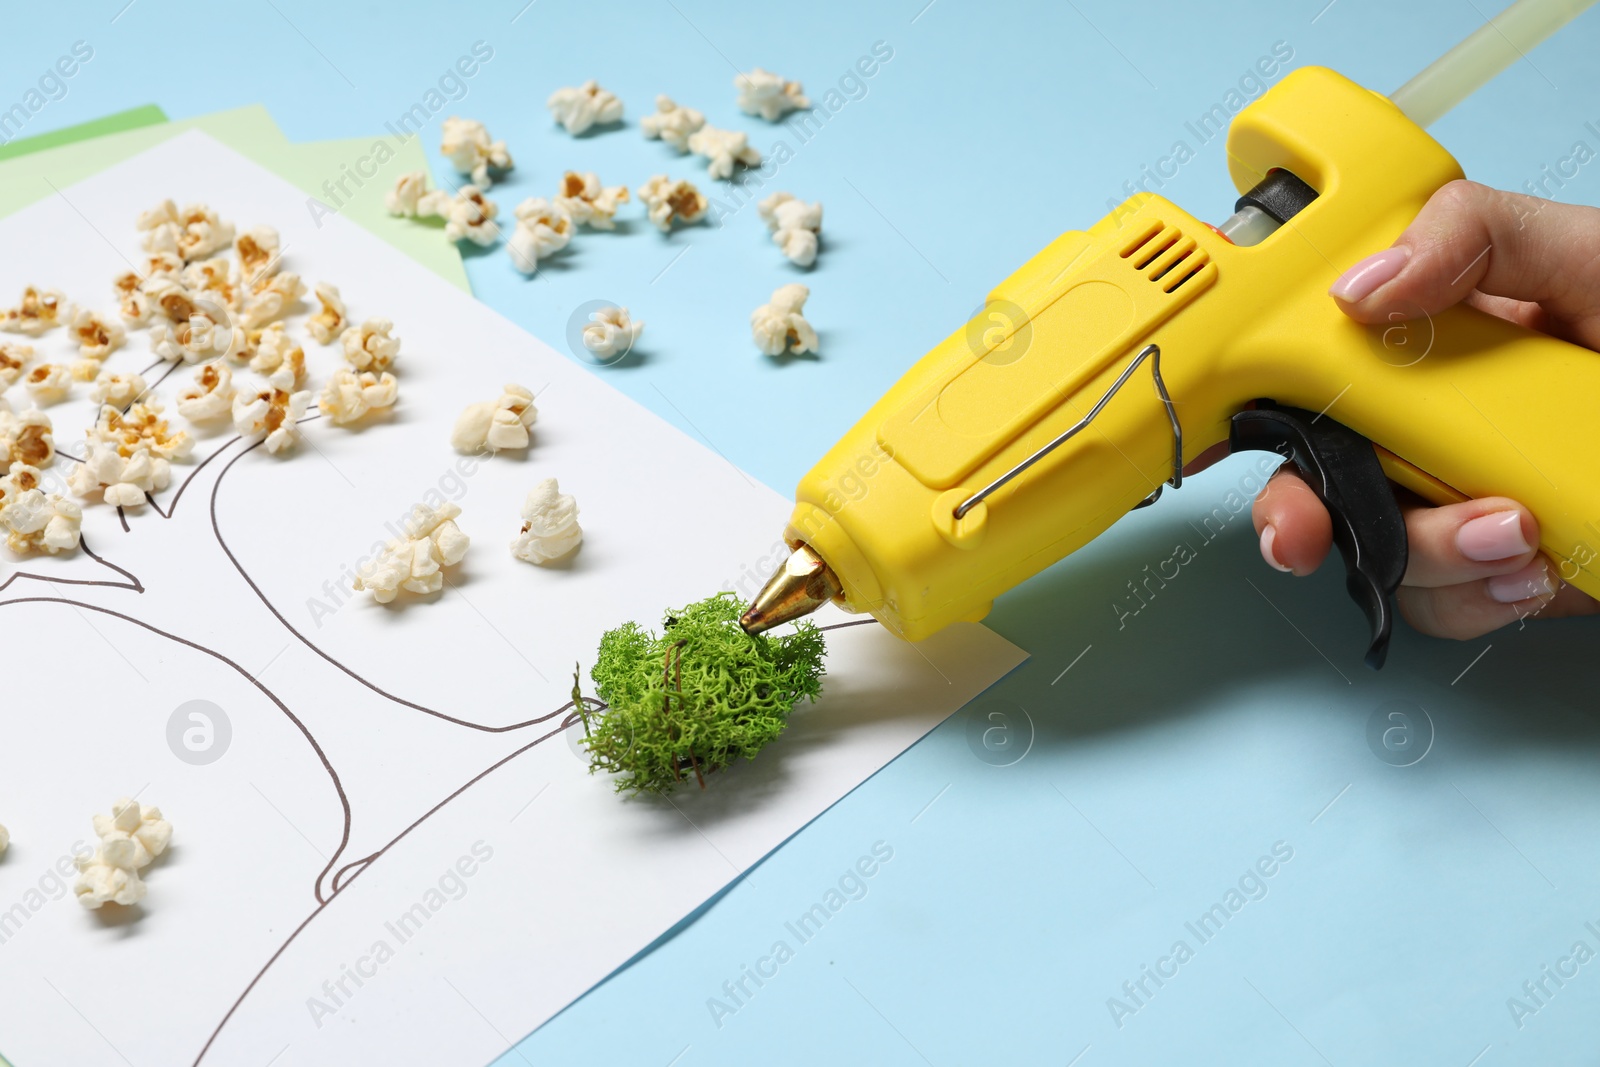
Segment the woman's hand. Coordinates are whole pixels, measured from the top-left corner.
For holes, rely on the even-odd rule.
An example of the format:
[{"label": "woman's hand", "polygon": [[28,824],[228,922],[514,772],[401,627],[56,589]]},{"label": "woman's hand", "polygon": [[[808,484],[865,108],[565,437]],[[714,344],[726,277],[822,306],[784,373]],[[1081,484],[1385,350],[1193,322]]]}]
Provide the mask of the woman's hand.
[{"label": "woman's hand", "polygon": [[[1356,263],[1335,282],[1329,293],[1347,315],[1365,323],[1388,323],[1395,308],[1405,308],[1408,318],[1434,314],[1459,302],[1600,352],[1600,209],[1566,205],[1457,180],[1441,188],[1392,247]],[[1396,487],[1409,539],[1409,565],[1396,599],[1402,614],[1415,628],[1430,635],[1461,639],[1473,638],[1535,613],[1547,617],[1597,613],[1600,603],[1561,583],[1551,564],[1537,553],[1539,527],[1530,512],[1512,500],[1495,496],[1437,508]],[[1265,560],[1278,569],[1304,575],[1316,570],[1331,549],[1331,517],[1310,488],[1290,466],[1279,469],[1254,503],[1253,518]]]}]

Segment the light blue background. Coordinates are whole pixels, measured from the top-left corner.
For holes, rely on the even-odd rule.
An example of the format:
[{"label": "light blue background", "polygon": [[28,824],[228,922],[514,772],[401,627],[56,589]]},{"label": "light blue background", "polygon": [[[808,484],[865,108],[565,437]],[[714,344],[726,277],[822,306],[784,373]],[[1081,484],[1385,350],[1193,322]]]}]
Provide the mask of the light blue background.
[{"label": "light blue background", "polygon": [[[1600,960],[1589,964],[1518,1030],[1505,1002],[1600,924],[1600,727],[1595,712],[1596,623],[1537,624],[1461,645],[1401,632],[1381,676],[1358,665],[1363,626],[1335,567],[1298,582],[1262,566],[1244,515],[1208,545],[1189,528],[1248,473],[1247,457],[1218,467],[999,602],[989,624],[1032,653],[1032,661],[788,842],[743,880],[506,1056],[503,1063],[874,1064],[1558,1064],[1592,1062],[1600,1037]],[[749,205],[720,229],[587,235],[529,282],[497,250],[468,258],[474,291],[498,310],[558,345],[573,307],[597,297],[627,304],[648,323],[642,358],[598,373],[773,486],[785,490],[903,368],[973,312],[986,289],[1061,231],[1093,223],[1143,163],[1153,163],[1275,43],[1386,92],[1482,22],[1495,0],[1019,4],[960,0],[762,5],[686,0],[616,4],[482,0],[477,4],[182,3],[112,0],[11,10],[0,46],[0,101],[8,105],[76,38],[91,42],[96,56],[23,132],[33,133],[153,100],[176,118],[262,101],[295,141],[379,133],[480,38],[495,54],[424,134],[436,160],[438,119],[453,111],[482,119],[516,154],[516,173],[493,193],[504,208],[552,189],[569,166],[632,185],[659,171],[704,182],[702,165],[640,138],[634,122],[663,90],[768,149],[780,137],[799,150],[771,185],[826,204],[825,244],[806,311],[823,335],[821,358],[772,363],[751,350],[747,313],[797,272],[781,259]],[[1600,15],[1588,14],[1438,125],[1434,132],[1476,179],[1515,189],[1583,141],[1600,148]],[[735,112],[732,67],[768,66],[821,95],[881,39],[895,55],[811,142]],[[575,140],[552,128],[542,102],[553,88],[595,76],[627,101],[627,127]],[[1367,722],[1393,700],[1425,709],[1437,736],[1420,764],[1396,769],[1368,748]],[[880,839],[894,857],[804,946],[784,929]],[[1160,191],[1206,217],[1224,218],[1234,196],[1215,140]],[[1280,840],[1294,857],[1204,946],[1185,929]],[[1106,1001],[1182,938],[1196,955],[1119,1029]],[[797,954],[720,1028],[706,1004],[781,937]],[[1121,630],[1111,605],[1183,538],[1198,556]],[[1026,757],[1006,768],[980,761],[968,740],[1005,714]],[[1560,199],[1600,203],[1600,160],[1559,191]]]}]

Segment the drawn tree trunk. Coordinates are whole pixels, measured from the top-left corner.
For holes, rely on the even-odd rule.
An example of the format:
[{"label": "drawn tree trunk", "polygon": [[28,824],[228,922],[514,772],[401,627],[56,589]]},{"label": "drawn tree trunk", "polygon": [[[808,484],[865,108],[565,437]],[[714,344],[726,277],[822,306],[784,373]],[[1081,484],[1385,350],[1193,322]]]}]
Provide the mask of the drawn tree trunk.
[{"label": "drawn tree trunk", "polygon": [[[334,902],[353,880],[378,864],[387,850],[468,786],[578,721],[572,703],[541,709],[515,709],[501,721],[479,720],[470,709],[428,706],[388,690],[326,652],[266,596],[236,554],[218,517],[218,496],[227,480],[248,477],[241,469],[269,459],[247,441],[224,440],[141,513],[128,517],[125,533],[113,529],[111,544],[102,547],[103,530],[70,555],[28,558],[13,571],[0,572],[0,630],[33,627],[47,617],[44,605],[69,607],[111,646],[134,627],[214,658],[249,681],[304,737],[307,788],[338,813],[339,839],[311,843],[328,857],[307,892],[308,921]],[[250,613],[265,618],[283,642],[264,651],[256,637],[262,627],[243,623]],[[176,541],[193,564],[155,566],[156,548],[168,551]],[[395,775],[394,767],[415,768]],[[352,752],[352,737],[363,751]]]}]

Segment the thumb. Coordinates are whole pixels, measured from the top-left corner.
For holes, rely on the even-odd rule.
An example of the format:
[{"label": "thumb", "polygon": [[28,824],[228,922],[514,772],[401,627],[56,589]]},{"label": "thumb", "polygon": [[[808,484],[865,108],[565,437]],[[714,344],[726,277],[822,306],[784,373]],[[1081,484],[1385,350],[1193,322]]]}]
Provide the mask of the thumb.
[{"label": "thumb", "polygon": [[1466,299],[1481,308],[1594,349],[1600,349],[1600,209],[1562,204],[1460,180],[1441,186],[1391,248],[1365,258],[1346,271],[1328,291],[1344,311],[1359,322],[1378,323],[1436,313]]}]

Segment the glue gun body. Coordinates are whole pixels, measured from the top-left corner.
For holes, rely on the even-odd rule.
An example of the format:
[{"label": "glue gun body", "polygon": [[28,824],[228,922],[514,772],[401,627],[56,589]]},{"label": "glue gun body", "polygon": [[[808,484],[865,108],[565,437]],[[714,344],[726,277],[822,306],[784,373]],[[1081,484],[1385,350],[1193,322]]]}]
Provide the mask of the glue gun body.
[{"label": "glue gun body", "polygon": [[1564,581],[1600,596],[1600,483],[1599,355],[1462,306],[1428,317],[1397,307],[1389,324],[1365,326],[1342,314],[1326,291],[1344,267],[1391,244],[1437,190],[1463,174],[1453,157],[1387,99],[1321,67],[1298,69],[1235,117],[1227,142],[1231,177],[1242,194],[1234,240],[1160,196],[1137,194],[1086,231],[1064,233],[995,288],[982,311],[913,366],[800,481],[785,540],[810,558],[809,596],[873,615],[898,635],[917,641],[958,620],[981,620],[996,597],[1092,540],[1128,511],[1181,481],[1181,465],[1216,444],[1273,449],[1298,465],[1330,508],[1350,590],[1373,626],[1367,663],[1381,665],[1407,545],[1389,479],[1438,504],[1499,494],[1524,502],[1540,521],[1541,548]]}]

